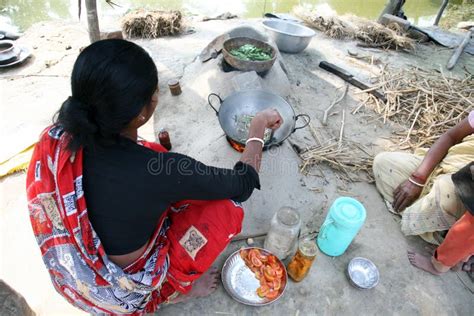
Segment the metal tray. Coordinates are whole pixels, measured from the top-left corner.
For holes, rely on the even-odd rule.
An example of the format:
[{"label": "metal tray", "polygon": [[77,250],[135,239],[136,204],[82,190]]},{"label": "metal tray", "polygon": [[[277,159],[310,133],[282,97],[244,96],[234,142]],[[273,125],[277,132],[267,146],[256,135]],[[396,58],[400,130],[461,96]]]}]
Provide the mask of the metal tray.
[{"label": "metal tray", "polygon": [[273,299],[261,298],[256,294],[256,290],[260,285],[259,281],[254,274],[246,265],[240,255],[240,251],[243,250],[257,249],[267,255],[272,254],[268,251],[257,247],[241,248],[230,255],[223,266],[221,275],[224,288],[233,299],[243,304],[253,306],[262,306],[270,304],[276,301],[283,295],[286,288],[288,279],[286,269],[283,263],[277,258],[279,264],[284,271],[282,279],[282,283],[279,295]]}]

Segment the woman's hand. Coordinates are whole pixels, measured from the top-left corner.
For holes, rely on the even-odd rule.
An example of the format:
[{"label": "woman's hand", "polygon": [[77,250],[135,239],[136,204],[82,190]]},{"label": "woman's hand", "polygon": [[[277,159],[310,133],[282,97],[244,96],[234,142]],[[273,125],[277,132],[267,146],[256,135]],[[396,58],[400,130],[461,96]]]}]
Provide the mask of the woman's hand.
[{"label": "woman's hand", "polygon": [[283,118],[282,118],[277,110],[269,108],[257,113],[253,120],[252,121],[256,120],[260,122],[267,128],[274,130],[278,129],[283,123]]},{"label": "woman's hand", "polygon": [[394,200],[392,204],[393,207],[396,212],[402,212],[405,208],[409,206],[418,199],[423,189],[423,188],[416,185],[412,183],[407,179],[395,189],[394,194]]}]

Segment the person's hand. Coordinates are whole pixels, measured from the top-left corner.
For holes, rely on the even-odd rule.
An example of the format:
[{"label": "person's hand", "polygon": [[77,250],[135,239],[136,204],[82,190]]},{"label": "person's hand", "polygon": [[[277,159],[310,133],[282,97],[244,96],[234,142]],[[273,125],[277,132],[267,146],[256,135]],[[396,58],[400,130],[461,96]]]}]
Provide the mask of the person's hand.
[{"label": "person's hand", "polygon": [[407,179],[395,189],[394,194],[394,200],[392,204],[395,211],[399,213],[416,201],[422,192],[423,188],[416,185],[412,183]]},{"label": "person's hand", "polygon": [[266,128],[268,128],[274,130],[278,129],[283,123],[283,118],[282,118],[277,110],[269,108],[257,113],[254,119],[261,120]]}]

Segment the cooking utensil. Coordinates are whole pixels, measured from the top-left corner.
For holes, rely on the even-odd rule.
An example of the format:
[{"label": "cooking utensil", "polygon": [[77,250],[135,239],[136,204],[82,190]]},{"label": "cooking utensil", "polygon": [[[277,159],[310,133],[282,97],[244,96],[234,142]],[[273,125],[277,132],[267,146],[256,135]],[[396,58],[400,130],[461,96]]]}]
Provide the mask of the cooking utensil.
[{"label": "cooking utensil", "polygon": [[[277,110],[283,119],[283,123],[279,129],[275,130],[270,140],[265,144],[264,149],[279,145],[297,130],[306,127],[310,121],[309,115],[305,114],[300,114],[296,115],[292,106],[279,96],[269,92],[261,90],[247,90],[234,93],[224,100],[218,95],[214,93],[209,94],[208,99],[209,106],[216,112],[221,127],[227,136],[233,141],[245,146],[245,141],[248,137],[248,131],[243,131],[238,129],[238,120],[243,115],[248,115],[252,116],[261,111],[268,108],[273,108]],[[306,122],[301,126],[296,126],[297,119],[306,118]],[[219,110],[213,105],[212,98],[218,99],[220,106]]]},{"label": "cooking utensil", "polygon": [[228,33],[218,36],[207,45],[200,54],[199,57],[201,61],[201,62],[205,62],[209,60],[217,57],[221,52],[223,47],[223,43],[228,39],[229,39],[229,35]]},{"label": "cooking utensil", "polygon": [[[273,65],[276,59],[276,51],[274,47],[262,41],[246,37],[236,37],[228,39],[224,42],[222,51],[224,59],[228,64],[237,69],[243,71],[255,71],[258,73],[264,72],[270,69]],[[270,53],[271,59],[267,61],[248,61],[240,59],[237,57],[233,56],[230,52],[235,49],[239,48],[246,44],[250,44],[265,51]]]},{"label": "cooking utensil", "polygon": [[[257,295],[256,291],[260,284],[254,273],[247,267],[240,255],[241,248],[229,256],[222,269],[221,276],[224,288],[231,297],[242,304],[254,306],[263,306],[274,302],[280,298],[284,293],[287,283],[287,274],[286,269],[282,262],[277,257],[277,262],[284,272],[279,295],[273,299],[261,298]],[[244,250],[256,249],[260,250],[260,252],[266,255],[271,255],[271,253],[263,249],[255,247],[251,247]]]},{"label": "cooking utensil", "polygon": [[[328,71],[336,75],[342,79],[355,86],[363,90],[367,90],[372,88],[356,78],[346,70],[340,67],[325,61],[320,61],[319,67]],[[387,101],[385,95],[379,91],[373,89],[367,92],[378,98],[385,103]]]},{"label": "cooking utensil", "polygon": [[370,289],[374,287],[378,284],[380,278],[378,269],[373,262],[368,259],[360,257],[356,257],[351,260],[348,266],[347,271],[351,284],[358,288],[363,289]]},{"label": "cooking utensil", "polygon": [[0,64],[0,68],[5,68],[20,64],[22,63],[31,56],[31,53],[29,49],[24,47],[20,48],[20,53],[17,59],[7,64]]},{"label": "cooking utensil", "polygon": [[276,14],[267,12],[264,15],[265,18],[269,18],[285,20],[297,23],[300,23],[301,21],[301,20],[295,17],[290,14],[283,14],[285,13]]},{"label": "cooking utensil", "polygon": [[5,41],[1,41],[0,44],[0,65],[4,65],[9,64],[17,60],[19,56],[21,51],[12,41],[7,40]]},{"label": "cooking utensil", "polygon": [[270,19],[262,22],[264,27],[266,28],[270,36],[276,43],[280,51],[288,53],[298,53],[304,50],[309,44],[312,38],[316,33],[311,29],[305,26],[291,22],[283,20],[275,19]]}]

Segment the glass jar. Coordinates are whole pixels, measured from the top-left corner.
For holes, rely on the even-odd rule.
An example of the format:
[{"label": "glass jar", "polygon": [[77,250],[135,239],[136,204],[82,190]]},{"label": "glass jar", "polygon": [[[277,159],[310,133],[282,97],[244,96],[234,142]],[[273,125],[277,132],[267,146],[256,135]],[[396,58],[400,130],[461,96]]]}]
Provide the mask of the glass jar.
[{"label": "glass jar", "polygon": [[298,249],[296,253],[288,265],[287,270],[288,274],[294,281],[299,282],[305,278],[309,271],[316,257],[317,253],[317,246],[315,240],[309,239],[304,239],[299,241]]},{"label": "glass jar", "polygon": [[291,252],[294,248],[296,244],[300,229],[301,222],[300,219],[300,215],[297,210],[290,207],[282,207],[273,217],[271,221],[271,226],[264,243],[264,248],[270,251],[281,260],[284,260]]},{"label": "glass jar", "polygon": [[181,94],[182,92],[181,87],[179,82],[180,81],[176,79],[172,79],[168,81],[168,85],[171,93],[173,96],[177,96]]}]

